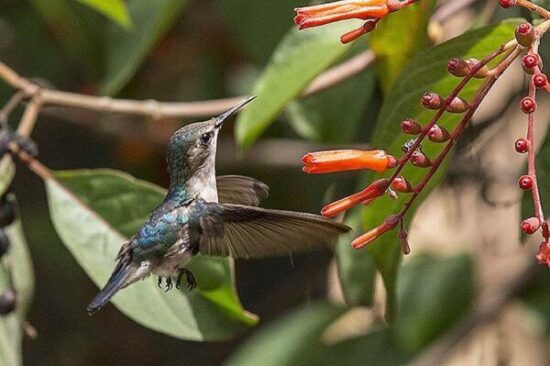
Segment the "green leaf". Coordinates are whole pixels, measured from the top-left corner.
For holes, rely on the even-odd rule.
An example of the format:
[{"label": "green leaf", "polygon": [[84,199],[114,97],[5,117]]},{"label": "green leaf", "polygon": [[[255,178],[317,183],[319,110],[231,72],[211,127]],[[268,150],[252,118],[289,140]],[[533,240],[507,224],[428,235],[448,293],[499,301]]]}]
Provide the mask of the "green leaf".
[{"label": "green leaf", "polygon": [[106,33],[106,72],[101,90],[102,94],[111,95],[115,94],[123,88],[136,72],[153,46],[169,29],[175,22],[186,4],[186,0],[134,0],[127,4],[130,16],[134,23],[131,30],[127,31],[111,24]]},{"label": "green leaf", "polygon": [[125,29],[129,31],[132,27],[132,23],[128,13],[125,2],[122,0],[75,0],[81,3],[86,5],[100,13],[117,23]]},{"label": "green leaf", "polygon": [[[135,233],[151,212],[163,199],[165,191],[154,185],[137,180],[126,174],[109,170],[62,171],[46,181],[50,211],[53,223],[61,239],[93,281],[99,286],[103,286],[114,267],[114,259],[122,243]],[[198,288],[190,292],[185,290],[165,292],[156,286],[156,280],[148,279],[132,285],[115,296],[113,302],[120,311],[138,323],[159,332],[179,338],[200,341],[224,340],[234,336],[257,322],[257,318],[242,308],[235,290],[233,274],[233,261],[228,258],[211,258],[196,256],[189,266],[197,278]]]},{"label": "green leaf", "polygon": [[475,298],[475,289],[474,266],[472,258],[466,254],[447,258],[437,258],[426,255],[419,255],[403,266],[398,290],[401,312],[395,328],[402,347],[408,352],[413,353],[420,350],[436,339],[447,330],[469,310]]},{"label": "green leaf", "polygon": [[[501,44],[513,38],[514,30],[520,20],[514,20],[475,30],[467,33],[421,53],[410,63],[389,92],[381,111],[372,143],[373,147],[385,149],[395,156],[402,156],[401,147],[410,137],[401,133],[399,125],[401,120],[408,117],[416,119],[422,124],[427,123],[435,112],[423,109],[419,100],[424,92],[431,91],[446,95],[458,84],[459,79],[448,74],[446,64],[449,59],[454,57],[482,59]],[[399,242],[394,231],[385,235],[369,246],[368,250],[372,255],[383,278],[387,293],[387,316],[390,320],[396,316],[396,306],[395,287],[397,272],[401,257]],[[408,194],[401,194],[398,200],[380,199],[370,204],[364,211],[364,223],[368,229],[381,223],[388,215],[398,212],[408,198]],[[445,173],[445,162],[435,175],[409,212],[410,217],[429,191],[439,183]],[[425,174],[425,170],[413,167],[409,163],[402,173],[413,185],[419,183]],[[439,123],[450,131],[457,124],[462,115],[446,113]],[[463,90],[461,96],[469,101],[480,86],[482,80],[472,80]],[[427,156],[433,158],[442,148],[441,144],[431,143],[427,141],[422,147]]]},{"label": "green leaf", "polygon": [[318,359],[318,351],[323,347],[321,336],[326,327],[344,313],[345,309],[337,307],[324,303],[318,303],[299,310],[268,326],[251,338],[232,355],[226,364],[228,366],[260,365],[265,366],[288,366],[311,365],[315,364],[314,360]]},{"label": "green leaf", "polygon": [[336,248],[336,258],[338,265],[338,274],[345,300],[349,306],[370,306],[373,302],[375,284],[376,266],[371,256],[368,251],[358,251],[352,248],[350,243],[361,227],[361,219],[360,210],[354,210],[346,219],[345,223],[353,229],[351,232],[340,236]]},{"label": "green leaf", "polygon": [[353,141],[359,127],[364,122],[365,112],[374,91],[375,83],[374,72],[367,70],[344,82],[310,97],[292,102],[288,107],[289,122],[302,137],[321,143],[347,143]]},{"label": "green leaf", "polygon": [[11,244],[10,251],[4,256],[0,262],[0,294],[10,285],[10,276],[14,287],[17,292],[17,307],[15,313],[5,316],[0,316],[0,365],[22,365],[21,354],[21,346],[23,334],[23,323],[26,319],[26,315],[33,297],[34,287],[34,277],[32,264],[28,249],[23,233],[21,222],[18,220],[5,229]]},{"label": "green leaf", "polygon": [[369,365],[384,366],[407,365],[408,358],[400,348],[395,338],[390,329],[387,328],[382,330],[371,333],[365,336],[349,339],[335,345],[329,348],[324,352],[318,362],[315,363],[316,366],[349,365]]},{"label": "green leaf", "polygon": [[15,174],[15,166],[9,154],[5,154],[0,160],[0,195],[3,195],[9,187],[12,181]]},{"label": "green leaf", "polygon": [[383,87],[384,91],[388,92],[396,79],[415,54],[427,46],[427,27],[435,4],[435,0],[424,0],[412,6],[408,6],[401,10],[383,19],[371,36],[371,46],[377,57],[376,68]]},{"label": "green leaf", "polygon": [[265,131],[284,109],[286,105],[301,93],[310,81],[338,60],[343,57],[350,47],[346,45],[342,45],[339,40],[340,35],[350,28],[350,24],[346,23],[344,27],[339,23],[324,27],[300,31],[292,29],[280,43],[256,84],[252,94],[259,96],[252,104],[239,115],[236,125],[236,137],[241,147],[247,148]]},{"label": "green leaf", "polygon": [[257,60],[263,64],[267,62],[272,52],[288,30],[288,26],[292,17],[291,9],[304,4],[304,0],[267,1],[249,0],[222,0],[221,3],[223,7],[224,13],[229,19],[231,25],[236,31],[246,52],[250,54]]}]

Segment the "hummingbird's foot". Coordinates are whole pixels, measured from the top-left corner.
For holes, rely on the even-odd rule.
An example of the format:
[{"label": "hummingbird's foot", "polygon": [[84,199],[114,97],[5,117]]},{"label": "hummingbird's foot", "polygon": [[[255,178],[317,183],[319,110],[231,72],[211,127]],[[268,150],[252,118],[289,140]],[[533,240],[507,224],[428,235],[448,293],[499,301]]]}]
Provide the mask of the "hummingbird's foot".
[{"label": "hummingbird's foot", "polygon": [[180,268],[176,282],[176,288],[179,289],[180,284],[182,276],[185,274],[187,283],[188,285],[188,290],[190,291],[196,288],[196,281],[194,276],[192,272],[189,270],[185,268]]},{"label": "hummingbird's foot", "polygon": [[165,292],[166,292],[170,291],[173,287],[172,279],[171,277],[167,277],[166,279],[166,283]]},{"label": "hummingbird's foot", "polygon": [[157,284],[160,289],[162,289],[162,279],[164,279],[160,276],[159,275]]}]

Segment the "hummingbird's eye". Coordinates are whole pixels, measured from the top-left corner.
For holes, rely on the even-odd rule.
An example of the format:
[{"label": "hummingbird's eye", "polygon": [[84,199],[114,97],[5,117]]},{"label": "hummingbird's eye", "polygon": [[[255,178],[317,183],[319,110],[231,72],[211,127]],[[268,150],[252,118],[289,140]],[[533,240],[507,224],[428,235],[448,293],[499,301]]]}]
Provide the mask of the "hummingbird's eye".
[{"label": "hummingbird's eye", "polygon": [[210,133],[204,133],[200,136],[200,140],[202,144],[207,145],[211,142],[212,134]]}]

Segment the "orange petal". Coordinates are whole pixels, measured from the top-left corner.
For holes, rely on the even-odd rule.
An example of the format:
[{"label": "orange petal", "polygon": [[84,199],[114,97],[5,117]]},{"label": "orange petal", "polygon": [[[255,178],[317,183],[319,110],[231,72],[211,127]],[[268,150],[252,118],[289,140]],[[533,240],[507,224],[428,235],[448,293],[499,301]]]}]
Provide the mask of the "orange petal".
[{"label": "orange petal", "polygon": [[539,263],[548,266],[550,269],[550,243],[546,242],[544,242],[540,245],[539,250],[539,252],[536,257]]},{"label": "orange petal", "polygon": [[354,18],[362,19],[381,18],[388,14],[389,10],[387,4],[387,0],[345,0],[330,3],[294,9],[297,14],[293,21],[299,25],[300,29],[318,26],[337,21]]},{"label": "orange petal", "polygon": [[326,206],[321,210],[321,214],[326,217],[332,217],[344,212],[358,204],[366,201],[370,202],[384,193],[388,186],[388,179],[380,179],[375,181],[362,191],[354,194],[332,203]]},{"label": "orange petal", "polygon": [[354,249],[359,249],[371,243],[378,238],[383,234],[388,231],[394,229],[399,222],[400,216],[398,215],[392,215],[387,217],[384,222],[380,225],[365,233],[355,239],[351,244]]},{"label": "orange petal", "polygon": [[356,150],[350,149],[348,150],[337,150],[316,152],[305,154],[302,160],[305,164],[303,171],[311,174],[318,173],[326,173],[351,170],[366,169],[370,169],[379,172],[383,172],[394,165],[395,159],[391,155],[387,155],[384,150]]}]

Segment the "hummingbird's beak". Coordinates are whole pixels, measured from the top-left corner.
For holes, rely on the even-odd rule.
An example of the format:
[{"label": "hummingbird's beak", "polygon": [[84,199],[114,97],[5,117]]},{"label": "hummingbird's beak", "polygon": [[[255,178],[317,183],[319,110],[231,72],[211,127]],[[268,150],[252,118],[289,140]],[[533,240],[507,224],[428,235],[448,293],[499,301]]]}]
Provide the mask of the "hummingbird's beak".
[{"label": "hummingbird's beak", "polygon": [[232,107],[217,117],[216,116],[215,123],[215,128],[220,128],[225,120],[251,101],[257,97],[255,96],[250,96],[252,97],[248,97],[242,101],[238,104]]}]

